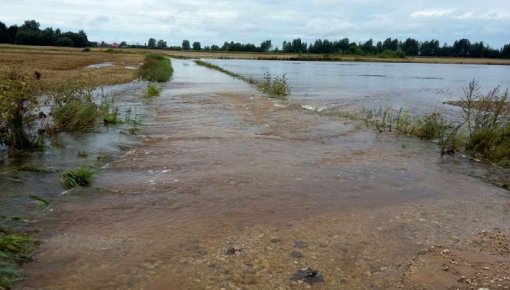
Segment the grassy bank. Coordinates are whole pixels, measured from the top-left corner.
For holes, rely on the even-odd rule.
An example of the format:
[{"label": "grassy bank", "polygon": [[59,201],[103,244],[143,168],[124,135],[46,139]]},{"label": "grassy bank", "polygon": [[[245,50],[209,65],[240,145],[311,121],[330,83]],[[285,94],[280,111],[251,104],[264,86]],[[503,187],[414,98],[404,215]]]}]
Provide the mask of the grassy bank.
[{"label": "grassy bank", "polygon": [[288,85],[287,80],[285,75],[273,77],[268,73],[265,73],[263,80],[257,80],[243,76],[239,74],[226,70],[219,66],[200,60],[195,60],[195,63],[201,66],[224,73],[232,77],[246,82],[254,86],[259,90],[269,95],[270,97],[278,99],[286,99],[290,93],[290,89]]},{"label": "grassy bank", "polygon": [[414,116],[402,109],[396,110],[389,108],[365,109],[357,113],[348,113],[334,109],[322,112],[323,114],[332,115],[354,119],[363,120],[374,127],[380,132],[394,132],[402,135],[415,136],[424,140],[431,140],[438,143],[441,149],[441,154],[449,154],[457,152],[462,152],[477,160],[483,160],[495,166],[506,168],[510,168],[510,116],[509,91],[500,91],[498,87],[483,94],[477,81],[472,81],[465,89],[464,95],[458,103],[462,108],[461,119],[454,121],[448,120],[438,112],[432,112],[423,116]]}]

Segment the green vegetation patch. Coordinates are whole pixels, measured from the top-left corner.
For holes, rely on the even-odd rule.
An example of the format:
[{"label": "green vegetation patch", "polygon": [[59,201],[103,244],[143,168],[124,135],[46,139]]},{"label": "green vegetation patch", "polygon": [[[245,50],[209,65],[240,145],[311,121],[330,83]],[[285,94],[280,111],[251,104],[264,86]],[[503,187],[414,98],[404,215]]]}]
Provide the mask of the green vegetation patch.
[{"label": "green vegetation patch", "polygon": [[87,186],[91,184],[94,177],[95,177],[96,173],[95,171],[87,167],[80,167],[75,169],[62,172],[60,176],[63,184],[68,188],[72,188],[78,186]]},{"label": "green vegetation patch", "polygon": [[144,94],[145,97],[148,98],[155,97],[160,95],[160,91],[156,86],[155,84],[151,83],[149,83]]},{"label": "green vegetation patch", "polygon": [[173,69],[169,58],[161,54],[148,54],[145,58],[143,64],[140,69],[139,73],[139,77],[144,80],[152,82],[167,82],[170,78],[173,73]]},{"label": "green vegetation patch", "polygon": [[10,289],[12,283],[21,278],[21,273],[19,267],[24,263],[30,261],[30,255],[39,242],[35,239],[29,236],[10,233],[7,229],[0,228],[0,289]]}]

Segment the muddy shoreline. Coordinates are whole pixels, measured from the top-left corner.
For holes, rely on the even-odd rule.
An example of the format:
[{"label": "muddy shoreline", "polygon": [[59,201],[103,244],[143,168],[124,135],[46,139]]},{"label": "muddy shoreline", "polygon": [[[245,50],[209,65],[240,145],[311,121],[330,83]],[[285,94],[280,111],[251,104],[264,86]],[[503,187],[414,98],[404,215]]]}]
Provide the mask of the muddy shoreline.
[{"label": "muddy shoreline", "polygon": [[[464,174],[468,165],[452,159],[441,158],[435,145],[408,138],[376,133],[359,122],[318,115],[287,103],[275,103],[248,86],[219,73],[200,68],[190,61],[174,61],[175,79],[165,86],[160,96],[150,103],[156,114],[139,127],[143,136],[143,146],[130,150],[104,170],[92,187],[73,190],[53,205],[52,212],[35,226],[43,229],[43,244],[34,257],[34,261],[25,267],[26,280],[16,285],[15,289],[361,289],[479,289],[509,289],[510,197],[506,191]],[[300,270],[315,269],[317,279],[300,279]]]}]

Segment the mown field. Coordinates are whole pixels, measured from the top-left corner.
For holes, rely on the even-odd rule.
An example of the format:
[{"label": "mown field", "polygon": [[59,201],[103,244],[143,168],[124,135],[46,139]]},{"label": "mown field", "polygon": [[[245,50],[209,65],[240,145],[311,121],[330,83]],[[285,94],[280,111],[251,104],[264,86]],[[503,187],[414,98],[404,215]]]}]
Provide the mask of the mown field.
[{"label": "mown field", "polygon": [[[68,81],[75,78],[80,75],[89,77],[92,83],[96,86],[129,82],[137,77],[138,69],[144,57],[144,53],[138,53],[126,52],[122,53],[116,52],[107,52],[103,50],[82,51],[82,49],[72,48],[40,47],[28,46],[0,45],[0,70],[18,69],[30,73],[39,72],[42,87],[48,89],[60,83]],[[101,69],[87,67],[87,66],[102,63],[111,63],[111,66],[101,68]]]}]

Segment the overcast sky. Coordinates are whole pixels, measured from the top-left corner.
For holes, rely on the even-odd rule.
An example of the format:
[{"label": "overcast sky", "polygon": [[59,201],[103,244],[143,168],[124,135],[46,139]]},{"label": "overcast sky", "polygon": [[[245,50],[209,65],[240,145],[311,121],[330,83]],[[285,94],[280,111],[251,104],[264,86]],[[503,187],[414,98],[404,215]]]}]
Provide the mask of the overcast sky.
[{"label": "overcast sky", "polygon": [[82,29],[87,33],[91,41],[145,43],[149,37],[166,40],[169,45],[180,45],[183,39],[200,42],[204,45],[219,44],[231,40],[258,44],[265,39],[272,39],[275,46],[281,47],[281,41],[299,37],[308,42],[318,38],[337,39],[348,37],[353,41],[364,41],[372,38],[376,41],[389,37],[402,39],[412,37],[422,41],[434,38],[442,42],[452,43],[456,39],[467,38],[473,41],[481,41],[498,48],[510,41],[510,0],[434,0],[420,1],[398,0],[317,0],[313,1],[255,0],[226,0],[214,1],[190,0],[0,0],[0,20],[8,25],[21,24],[27,19],[37,19],[43,28],[48,26],[75,31]]}]

